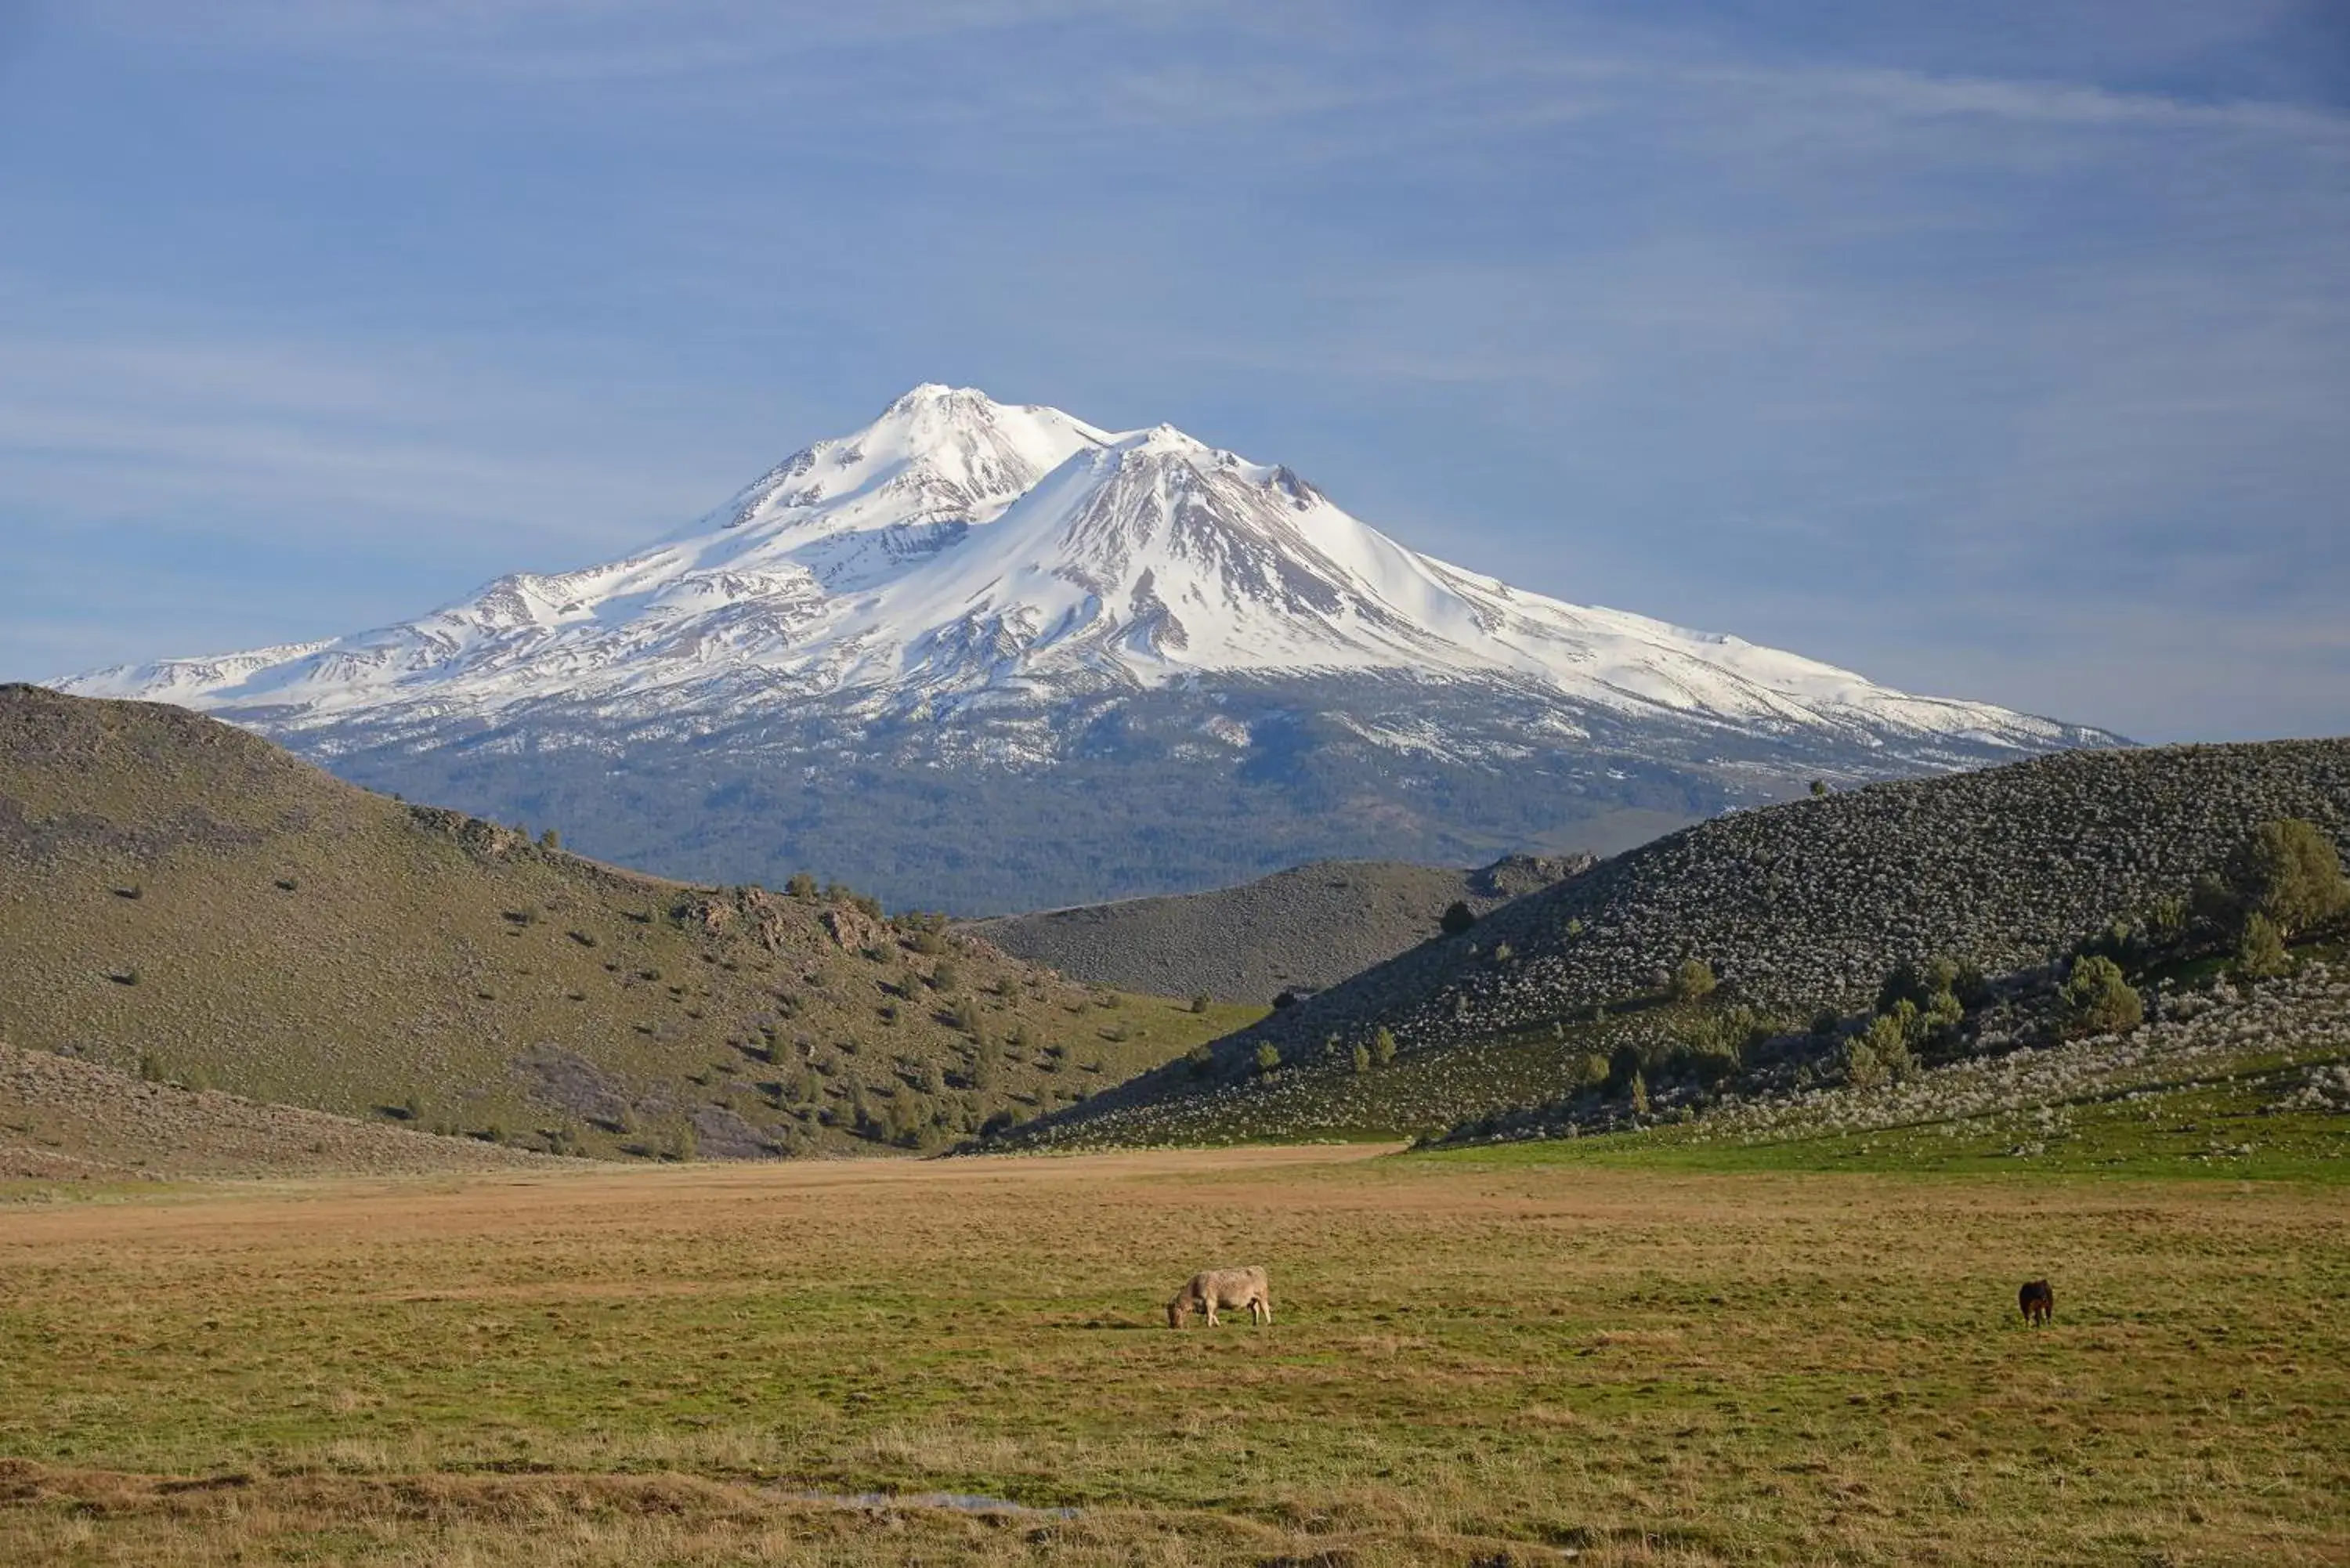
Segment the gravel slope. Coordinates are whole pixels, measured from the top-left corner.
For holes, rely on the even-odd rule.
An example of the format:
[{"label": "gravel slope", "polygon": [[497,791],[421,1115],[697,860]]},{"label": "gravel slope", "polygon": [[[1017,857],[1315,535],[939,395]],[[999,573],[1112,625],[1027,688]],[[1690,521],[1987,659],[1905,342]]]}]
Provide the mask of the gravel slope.
[{"label": "gravel slope", "polygon": [[2311,819],[2350,846],[2350,739],[2067,753],[1980,773],[1893,784],[1722,817],[1665,837],[1498,910],[1465,936],[1423,945],[1215,1044],[1215,1070],[1198,1074],[1180,1063],[1147,1075],[1034,1129],[1049,1137],[1153,1102],[1172,1106],[1218,1095],[1269,1041],[1290,1061],[1343,1057],[1347,1047],[1390,1029],[1405,1064],[1462,1061],[1437,1075],[1458,1087],[1414,1111],[1420,1120],[1475,1113],[1483,1098],[1471,1061],[1483,1042],[1656,996],[1673,966],[1692,956],[1711,964],[1730,997],[1776,1008],[1853,1007],[1872,999],[1880,978],[1897,962],[1945,955],[1996,973],[2029,969],[2117,917],[2185,892],[2262,821],[2287,815]]}]

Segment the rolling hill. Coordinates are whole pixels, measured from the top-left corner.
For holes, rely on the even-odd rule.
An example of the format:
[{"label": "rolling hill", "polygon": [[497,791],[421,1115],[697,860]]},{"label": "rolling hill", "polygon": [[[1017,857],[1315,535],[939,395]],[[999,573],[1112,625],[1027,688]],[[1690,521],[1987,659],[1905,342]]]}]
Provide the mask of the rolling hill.
[{"label": "rolling hill", "polygon": [[978,920],[965,928],[1004,950],[1091,983],[1166,994],[1208,996],[1231,1002],[1268,1002],[1281,993],[1317,992],[1388,960],[1436,933],[1443,911],[1458,901],[1478,916],[1589,867],[1591,857],[1510,857],[1471,870],[1375,861],[1325,861],[1291,868],[1239,887]]},{"label": "rolling hill", "polygon": [[[2071,753],[1972,774],[1896,783],[1735,815],[1677,833],[1501,909],[1463,935],[1430,941],[1219,1043],[1201,1061],[1172,1064],[1028,1129],[1023,1139],[1076,1143],[1429,1132],[1573,1099],[1627,1046],[1652,1061],[1691,1026],[1731,1007],[1747,1008],[1763,1050],[1808,1064],[1835,1041],[1767,1040],[1773,1027],[1798,1035],[1822,1009],[1853,1028],[1894,966],[1944,958],[2048,1002],[2057,961],[2114,924],[2180,901],[2260,823],[2282,816],[2311,820],[2337,843],[2350,842],[2350,740]],[[1692,959],[1705,964],[1720,989],[1700,1007],[1669,998],[1671,972]],[[1393,1061],[1359,1072],[1355,1054],[1385,1033]],[[1257,1070],[1263,1051],[1278,1058],[1274,1072]]]},{"label": "rolling hill", "polygon": [[604,1155],[754,1157],[879,1147],[921,1147],[1074,1100],[1253,1014],[1117,995],[1073,984],[926,919],[881,919],[871,901],[839,888],[690,886],[615,870],[482,819],[377,795],[334,779],[253,734],[172,706],[79,699],[10,685],[0,700],[0,1041],[153,1079],[534,1147]]}]

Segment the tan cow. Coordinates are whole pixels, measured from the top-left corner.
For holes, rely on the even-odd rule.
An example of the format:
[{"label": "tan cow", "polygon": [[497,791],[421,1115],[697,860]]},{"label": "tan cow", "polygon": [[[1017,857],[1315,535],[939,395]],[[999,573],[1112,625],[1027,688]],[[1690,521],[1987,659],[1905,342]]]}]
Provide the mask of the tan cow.
[{"label": "tan cow", "polygon": [[1249,1308],[1253,1322],[1269,1325],[1272,1315],[1267,1272],[1261,1267],[1199,1272],[1168,1303],[1167,1312],[1170,1329],[1180,1329],[1188,1312],[1203,1312],[1209,1327],[1218,1325],[1218,1309]]}]

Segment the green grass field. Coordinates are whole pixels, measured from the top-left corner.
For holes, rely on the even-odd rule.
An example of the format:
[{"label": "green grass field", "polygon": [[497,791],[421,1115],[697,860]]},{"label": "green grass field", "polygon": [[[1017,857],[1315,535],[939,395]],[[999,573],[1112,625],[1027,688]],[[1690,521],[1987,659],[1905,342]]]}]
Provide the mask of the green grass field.
[{"label": "green grass field", "polygon": [[[1753,1154],[1614,1139],[1395,1157],[1305,1148],[926,1162],[824,1162],[173,1191],[147,1201],[13,1206],[0,1223],[0,1560],[76,1563],[714,1563],[748,1562],[1384,1563],[2325,1563],[2350,1559],[2349,1203],[2331,1181],[1730,1168]],[[1272,1269],[1277,1322],[1169,1333],[1159,1305],[1191,1268],[1244,1261]],[[1076,1515],[839,1503],[865,1494],[972,1494]],[[2056,1283],[2055,1325],[2021,1328],[2014,1287],[2042,1274]]]}]

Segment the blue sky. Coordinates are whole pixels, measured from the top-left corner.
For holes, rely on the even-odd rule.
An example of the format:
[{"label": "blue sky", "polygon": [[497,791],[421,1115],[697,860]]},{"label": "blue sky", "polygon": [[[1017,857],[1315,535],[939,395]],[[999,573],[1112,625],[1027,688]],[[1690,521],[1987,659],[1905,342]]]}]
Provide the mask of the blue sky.
[{"label": "blue sky", "polygon": [[944,379],[1122,428],[1161,421],[1302,473],[1406,543],[1537,589],[1794,648],[1911,689],[1989,699],[2158,740],[2350,732],[2350,14],[2333,0],[1635,5],[1035,0],[861,5],[578,0],[0,0],[0,679],[331,634],[417,614],[506,570],[577,566],[671,528],[806,441],[855,427],[911,383]]}]

